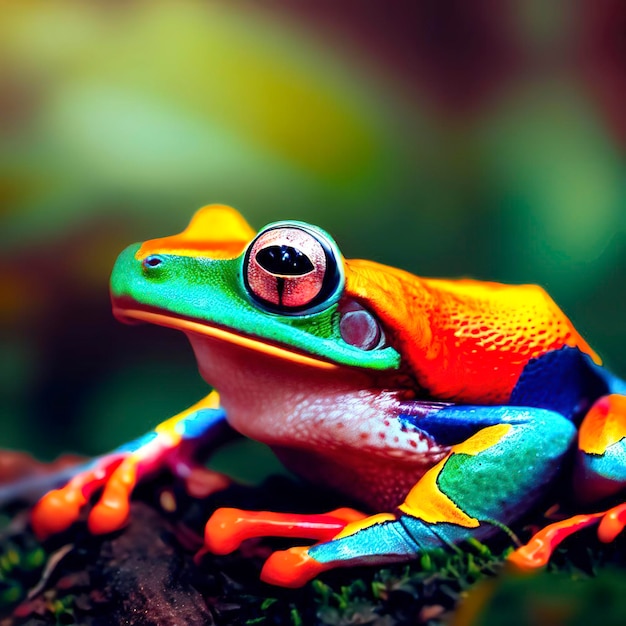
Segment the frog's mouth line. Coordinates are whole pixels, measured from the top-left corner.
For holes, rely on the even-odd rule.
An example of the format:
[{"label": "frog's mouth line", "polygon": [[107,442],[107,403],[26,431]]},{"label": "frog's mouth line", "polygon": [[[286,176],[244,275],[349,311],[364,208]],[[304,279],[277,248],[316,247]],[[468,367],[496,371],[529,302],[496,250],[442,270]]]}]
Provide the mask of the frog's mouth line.
[{"label": "frog's mouth line", "polygon": [[233,333],[217,326],[213,326],[187,319],[137,308],[126,308],[117,306],[113,308],[114,316],[124,322],[145,322],[206,336],[231,343],[254,351],[302,365],[328,370],[337,370],[341,368],[338,364],[320,360],[310,356],[288,350],[282,347],[243,335]]}]

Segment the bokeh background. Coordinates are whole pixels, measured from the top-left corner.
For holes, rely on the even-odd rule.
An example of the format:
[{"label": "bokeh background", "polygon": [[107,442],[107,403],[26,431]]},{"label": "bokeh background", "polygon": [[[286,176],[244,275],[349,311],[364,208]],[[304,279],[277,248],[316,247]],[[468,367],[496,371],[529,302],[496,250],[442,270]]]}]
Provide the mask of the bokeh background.
[{"label": "bokeh background", "polygon": [[0,447],[29,450],[45,460],[69,450],[92,454],[111,448],[193,402],[206,391],[184,337],[166,329],[122,326],[111,318],[107,287],[108,275],[117,253],[130,242],[180,232],[196,208],[215,201],[237,206],[255,227],[277,219],[294,218],[318,223],[334,235],[346,256],[371,258],[430,276],[467,276],[511,282],[536,282],[546,287],[614,370],[626,375],[626,4],[619,0],[554,1],[317,0],[313,2],[148,0],[81,2],[75,0],[0,2]]}]

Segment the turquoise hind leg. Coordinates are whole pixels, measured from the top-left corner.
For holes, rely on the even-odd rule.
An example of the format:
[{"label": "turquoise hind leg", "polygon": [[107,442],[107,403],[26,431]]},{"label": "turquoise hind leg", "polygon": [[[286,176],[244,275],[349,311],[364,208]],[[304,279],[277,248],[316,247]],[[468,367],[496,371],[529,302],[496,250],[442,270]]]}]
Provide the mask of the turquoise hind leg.
[{"label": "turquoise hind leg", "polygon": [[285,536],[317,539],[319,543],[309,547],[300,546],[272,554],[263,568],[262,578],[267,582],[296,588],[326,570],[337,567],[407,560],[432,547],[449,545],[472,537],[486,537],[501,525],[512,522],[531,506],[552,482],[575,436],[574,425],[557,413],[541,409],[517,407],[450,407],[440,411],[440,425],[471,417],[483,425],[464,441],[451,446],[449,454],[426,473],[411,490],[396,513],[383,513],[369,517],[351,512],[352,518],[336,511],[320,516],[246,512],[232,509],[218,510],[208,522],[205,531],[205,546],[212,552],[226,553],[236,548],[243,539],[259,536]]},{"label": "turquoise hind leg", "polygon": [[[88,524],[90,531],[96,534],[111,532],[123,526],[128,518],[130,497],[137,483],[143,478],[165,467],[184,480],[189,480],[195,471],[199,471],[195,458],[200,449],[211,444],[215,445],[229,434],[224,412],[220,407],[217,393],[213,392],[195,405],[164,422],[147,434],[107,454],[101,456],[78,468],[65,486],[47,493],[39,501],[33,510],[31,521],[36,534],[41,538],[63,531],[76,521],[97,490],[102,489],[102,494],[89,513]],[[215,476],[215,490],[227,485],[224,478]]]}]

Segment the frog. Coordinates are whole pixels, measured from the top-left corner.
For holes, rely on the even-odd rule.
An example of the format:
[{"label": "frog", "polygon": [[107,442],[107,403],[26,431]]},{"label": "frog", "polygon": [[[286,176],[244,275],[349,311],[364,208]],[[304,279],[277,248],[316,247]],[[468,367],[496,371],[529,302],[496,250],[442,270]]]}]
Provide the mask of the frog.
[{"label": "frog", "polygon": [[276,221],[255,232],[237,210],[224,205],[209,205],[199,210],[183,232],[131,245],[116,259],[110,284],[113,313],[120,322],[155,324],[184,332],[191,344],[201,375],[213,390],[196,404],[156,426],[154,430],[79,467],[66,483],[46,493],[32,510],[32,527],[42,540],[70,528],[88,509],[87,526],[94,535],[121,530],[128,520],[134,486],[164,468],[183,481],[202,469],[207,456],[235,434],[266,443],[289,471],[346,497],[347,506],[323,512],[290,513],[218,507],[206,521],[203,546],[195,558],[200,565],[206,553],[229,554],[249,538],[288,537],[305,544],[273,552],[260,570],[262,581],[286,587],[298,587],[332,568],[407,562],[434,548],[457,546],[467,540],[485,540],[523,518],[556,488],[571,491],[584,513],[549,524],[508,557],[515,567],[542,568],[565,537],[595,523],[601,541],[612,541],[626,525],[626,505],[614,501],[626,484],[626,383],[603,367],[600,358],[542,287],[460,279],[425,278],[369,260],[345,259],[331,236],[319,227],[300,221]]}]

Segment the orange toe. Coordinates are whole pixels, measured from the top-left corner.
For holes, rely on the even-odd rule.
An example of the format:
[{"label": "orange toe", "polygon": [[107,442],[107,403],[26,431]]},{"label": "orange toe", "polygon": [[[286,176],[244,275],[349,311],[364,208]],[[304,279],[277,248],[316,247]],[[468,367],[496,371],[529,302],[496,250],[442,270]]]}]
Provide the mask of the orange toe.
[{"label": "orange toe", "polygon": [[108,498],[97,503],[93,508],[88,517],[88,527],[90,532],[95,535],[108,533],[116,531],[123,527],[126,523],[128,519],[130,510],[128,499],[124,498]]},{"label": "orange toe", "polygon": [[261,578],[265,583],[291,588],[300,587],[333,566],[321,563],[308,554],[308,548],[304,546],[290,548],[290,550],[274,552],[267,560],[261,572]]},{"label": "orange toe", "polygon": [[530,570],[539,568],[545,566],[549,560],[552,552],[551,548],[543,538],[535,536],[528,543],[512,552],[507,559],[509,563],[522,570]]},{"label": "orange toe", "polygon": [[34,508],[31,514],[31,523],[36,536],[41,540],[67,529],[79,518],[81,508],[87,501],[80,490],[64,488],[51,491],[41,498]]},{"label": "orange toe", "polygon": [[612,542],[623,530],[626,525],[626,504],[620,504],[606,512],[598,527],[598,536],[601,541],[607,543]]},{"label": "orange toe", "polygon": [[223,555],[228,554],[238,549],[243,540],[249,537],[247,518],[242,518],[242,514],[246,512],[233,508],[218,508],[211,516],[207,522],[205,528],[204,542],[205,548],[204,552],[208,551],[214,554]]},{"label": "orange toe", "polygon": [[232,508],[221,508],[214,512],[205,527],[205,548],[216,554],[227,554],[237,549],[244,540],[256,537],[286,537],[303,538],[324,541],[330,540],[343,530],[348,522],[363,519],[364,515],[352,509],[341,509],[323,514],[307,514],[281,513],[265,511],[251,511]]},{"label": "orange toe", "polygon": [[594,513],[592,514],[582,514],[550,524],[535,534],[527,544],[519,548],[509,555],[508,561],[519,568],[527,570],[534,569],[545,566],[556,548],[568,537],[584,528],[597,523],[604,513]]}]

